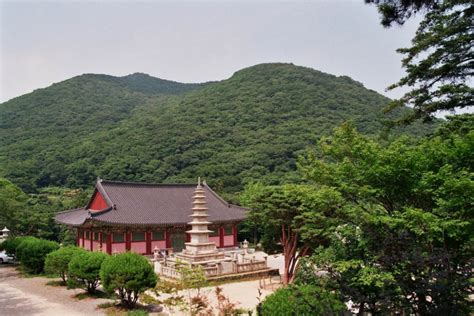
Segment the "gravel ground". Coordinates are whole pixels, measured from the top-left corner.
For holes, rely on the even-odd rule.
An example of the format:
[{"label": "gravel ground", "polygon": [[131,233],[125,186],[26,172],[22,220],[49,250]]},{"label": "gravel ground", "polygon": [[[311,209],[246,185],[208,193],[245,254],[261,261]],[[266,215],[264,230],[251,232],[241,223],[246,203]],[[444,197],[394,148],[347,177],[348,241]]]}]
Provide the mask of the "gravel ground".
[{"label": "gravel ground", "polygon": [[[80,289],[73,289],[69,290],[61,286],[49,286],[45,284],[56,279],[40,277],[29,278],[21,277],[16,270],[16,266],[9,264],[2,264],[0,267],[0,315],[59,315],[63,316],[90,315],[104,315],[103,311],[96,308],[99,304],[113,301],[105,299],[96,299],[88,298],[81,300],[73,298],[76,294],[85,292]],[[253,310],[258,303],[258,291],[262,284],[257,280],[223,284],[222,286],[224,295],[228,296],[232,303],[237,303],[237,307]],[[280,254],[279,256],[268,256],[268,265],[273,268],[278,268],[282,270],[283,259]],[[212,306],[216,306],[217,302],[214,293],[215,287],[202,288],[202,293],[208,297]],[[266,288],[261,290],[262,294],[261,299],[270,294],[275,290],[274,283],[272,287],[267,284]],[[179,311],[173,315],[183,315]],[[258,259],[262,254],[256,253]],[[183,294],[187,296],[187,292],[185,290]]]},{"label": "gravel ground", "polygon": [[102,311],[96,309],[98,304],[111,301],[106,299],[94,299],[88,298],[81,300],[76,300],[73,296],[84,291],[80,289],[75,289],[69,290],[61,286],[49,286],[45,283],[56,280],[42,277],[28,278],[21,277],[17,271],[15,266],[8,264],[2,264],[0,267],[0,315],[65,315],[69,316],[84,315],[104,315]]}]

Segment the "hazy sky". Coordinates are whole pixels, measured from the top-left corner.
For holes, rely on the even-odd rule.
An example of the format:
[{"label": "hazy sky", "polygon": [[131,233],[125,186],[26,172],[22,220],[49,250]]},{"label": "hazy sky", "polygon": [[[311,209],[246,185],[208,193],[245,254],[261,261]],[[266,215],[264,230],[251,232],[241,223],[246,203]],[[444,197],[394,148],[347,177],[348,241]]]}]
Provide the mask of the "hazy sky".
[{"label": "hazy sky", "polygon": [[110,1],[87,2],[0,1],[1,85],[0,102],[84,73],[102,73],[121,76],[136,72],[143,72],[157,77],[184,82],[201,82],[228,78],[238,69],[265,62],[290,62],[338,75],[347,75],[373,89],[391,97],[400,96],[402,91],[386,93],[384,89],[403,75],[400,65],[401,56],[394,49],[408,46],[420,19],[413,20],[403,26],[384,29],[379,22],[379,16],[374,6],[365,5],[363,0],[343,1],[233,1],[144,2]]}]

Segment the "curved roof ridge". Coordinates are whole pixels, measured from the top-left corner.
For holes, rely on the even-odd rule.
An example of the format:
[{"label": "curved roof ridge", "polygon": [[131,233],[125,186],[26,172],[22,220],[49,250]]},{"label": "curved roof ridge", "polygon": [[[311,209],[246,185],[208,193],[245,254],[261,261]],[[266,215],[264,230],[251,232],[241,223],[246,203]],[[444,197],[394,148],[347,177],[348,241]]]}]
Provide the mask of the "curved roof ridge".
[{"label": "curved roof ridge", "polygon": [[[98,180],[96,186],[96,190],[97,190],[102,194],[108,205],[108,209],[114,207],[115,205],[111,199],[110,198],[105,189],[102,185],[102,181],[104,180]],[[102,211],[106,210],[104,209],[105,210],[100,210]]]},{"label": "curved roof ridge", "polygon": [[141,186],[139,185],[148,186],[194,186],[197,184],[193,183],[155,183],[139,182],[119,181],[105,180],[101,180],[101,183],[114,184],[133,185]]},{"label": "curved roof ridge", "polygon": [[69,213],[81,210],[86,210],[85,207],[80,207],[76,208],[63,211],[57,212],[54,214],[62,214]]},{"label": "curved roof ridge", "polygon": [[204,187],[206,187],[211,193],[212,194],[219,200],[227,206],[229,207],[230,205],[231,204],[226,201],[221,197],[213,190],[209,187],[205,181],[203,183]]}]

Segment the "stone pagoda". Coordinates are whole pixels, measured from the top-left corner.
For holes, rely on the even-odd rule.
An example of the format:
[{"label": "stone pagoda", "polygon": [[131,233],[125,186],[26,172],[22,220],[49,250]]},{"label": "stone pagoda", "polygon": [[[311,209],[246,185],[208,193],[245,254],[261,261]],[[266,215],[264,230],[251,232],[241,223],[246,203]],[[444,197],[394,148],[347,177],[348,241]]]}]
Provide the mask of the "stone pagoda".
[{"label": "stone pagoda", "polygon": [[204,190],[202,186],[199,177],[198,184],[193,195],[193,203],[191,218],[192,216],[192,221],[188,223],[191,227],[191,230],[186,231],[190,236],[190,241],[185,243],[185,248],[181,253],[177,254],[177,258],[184,260],[192,264],[195,263],[205,263],[218,261],[224,259],[225,255],[217,250],[215,242],[209,242],[209,233],[213,232],[208,229],[208,225],[212,223],[208,221],[208,209]]},{"label": "stone pagoda", "polygon": [[250,255],[247,248],[248,243],[244,242],[244,249],[235,248],[231,250],[226,250],[225,253],[217,249],[215,242],[209,240],[209,235],[212,231],[207,228],[211,223],[208,219],[208,210],[205,193],[205,189],[201,184],[200,178],[198,183],[193,195],[191,220],[188,224],[192,228],[186,232],[190,237],[190,241],[185,243],[185,249],[181,252],[160,258],[158,251],[155,252],[154,263],[156,272],[165,277],[175,279],[179,279],[181,276],[179,269],[179,265],[184,264],[201,267],[205,276],[214,279],[225,278],[231,275],[242,275],[238,277],[253,277],[278,273],[278,269],[267,268],[267,256],[256,258],[255,254]]}]

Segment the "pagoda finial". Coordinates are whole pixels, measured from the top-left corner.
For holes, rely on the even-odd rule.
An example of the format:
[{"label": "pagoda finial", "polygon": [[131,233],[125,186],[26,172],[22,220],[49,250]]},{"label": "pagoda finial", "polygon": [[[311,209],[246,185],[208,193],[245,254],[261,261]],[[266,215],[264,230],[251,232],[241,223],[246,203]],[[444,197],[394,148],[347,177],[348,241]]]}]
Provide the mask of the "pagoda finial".
[{"label": "pagoda finial", "polygon": [[202,186],[201,185],[201,180],[199,176],[198,178],[198,187]]}]

